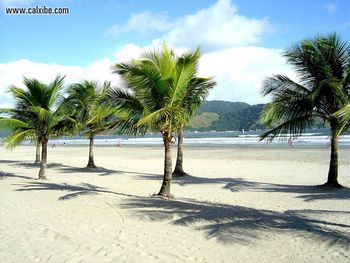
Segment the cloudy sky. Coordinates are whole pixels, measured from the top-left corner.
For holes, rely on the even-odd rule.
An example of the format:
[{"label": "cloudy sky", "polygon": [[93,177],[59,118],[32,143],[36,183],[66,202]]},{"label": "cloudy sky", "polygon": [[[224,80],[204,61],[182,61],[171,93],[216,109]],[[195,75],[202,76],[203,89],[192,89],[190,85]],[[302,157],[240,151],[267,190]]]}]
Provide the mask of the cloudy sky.
[{"label": "cloudy sky", "polygon": [[[36,78],[49,83],[57,74],[66,75],[67,84],[85,79],[102,81],[109,80],[117,85],[119,79],[111,73],[111,66],[118,61],[125,61],[138,56],[147,48],[158,46],[163,40],[180,52],[200,46],[202,53],[199,71],[200,76],[214,76],[218,83],[207,99],[217,99],[231,101],[242,101],[254,104],[269,101],[259,95],[262,80],[267,76],[276,73],[286,74],[295,79],[294,74],[281,56],[281,51],[299,40],[320,34],[338,32],[344,40],[350,41],[350,0],[263,0],[176,0],[172,1],[156,0],[102,0],[98,1],[88,0],[0,0],[0,107],[11,106],[13,101],[6,91],[10,85],[22,86],[23,76]],[[70,13],[66,15],[6,15],[6,7],[24,7],[29,8],[34,6],[59,7],[69,7]]]}]

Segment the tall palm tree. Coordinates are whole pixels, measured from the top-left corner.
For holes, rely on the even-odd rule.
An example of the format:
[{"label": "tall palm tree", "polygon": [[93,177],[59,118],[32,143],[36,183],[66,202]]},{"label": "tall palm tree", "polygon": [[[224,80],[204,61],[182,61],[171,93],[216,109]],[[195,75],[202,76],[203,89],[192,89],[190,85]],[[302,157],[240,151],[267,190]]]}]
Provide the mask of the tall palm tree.
[{"label": "tall palm tree", "polygon": [[177,120],[183,119],[185,112],[183,105],[188,86],[194,74],[196,63],[187,56],[177,57],[174,52],[164,44],[160,52],[154,50],[144,54],[141,59],[132,61],[128,63],[119,63],[114,66],[115,72],[121,75],[125,83],[124,89],[115,90],[109,93],[109,100],[119,109],[121,114],[124,115],[123,127],[131,132],[141,128],[144,130],[148,127],[161,133],[165,151],[165,155],[163,181],[161,188],[158,194],[165,197],[171,197],[170,188],[172,177],[172,157],[171,153],[172,149],[172,134],[177,125]]},{"label": "tall palm tree", "polygon": [[[183,170],[183,146],[184,130],[184,126],[188,123],[190,119],[194,114],[195,110],[198,108],[208,95],[210,89],[214,87],[216,83],[212,78],[202,78],[196,77],[196,70],[190,81],[186,91],[182,105],[185,110],[182,119],[177,120],[177,127],[178,143],[176,163],[174,171],[172,176],[180,177],[188,174]],[[188,59],[194,59],[197,64],[200,54],[198,49],[194,52],[188,54]]]},{"label": "tall palm tree", "polygon": [[324,185],[334,187],[341,187],[338,181],[338,143],[339,129],[341,124],[339,119],[336,115],[337,112],[350,102],[350,45],[342,40],[334,33],[326,36],[319,36],[312,39],[306,39],[286,50],[283,55],[287,60],[295,69],[298,75],[300,81],[296,82],[283,75],[275,75],[266,79],[263,84],[262,95],[272,95],[272,101],[265,109],[262,116],[263,121],[269,125],[275,125],[275,127],[262,135],[262,139],[268,137],[272,139],[276,136],[289,133],[293,136],[297,136],[301,134],[308,125],[312,124],[316,117],[320,118],[326,123],[330,124],[331,136],[331,149],[330,162],[327,181]]},{"label": "tall palm tree", "polygon": [[35,79],[24,78],[25,89],[13,86],[9,90],[15,98],[17,103],[18,115],[23,109],[23,116],[12,115],[8,118],[4,118],[0,120],[3,123],[12,130],[11,134],[6,138],[6,145],[9,147],[14,147],[20,143],[25,139],[29,137],[37,136],[37,140],[41,142],[41,158],[39,174],[39,179],[46,179],[45,171],[47,159],[47,144],[50,136],[62,134],[71,125],[71,121],[61,114],[59,103],[60,91],[62,90],[64,77],[57,76],[53,82],[48,85],[46,85]]},{"label": "tall palm tree", "polygon": [[67,97],[65,100],[64,105],[65,111],[69,112],[70,116],[77,121],[77,124],[89,140],[89,155],[87,167],[90,168],[96,168],[94,161],[93,149],[95,136],[103,131],[109,120],[113,115],[114,112],[99,101],[106,95],[106,93],[110,88],[110,83],[105,81],[102,87],[99,83],[91,81],[84,81],[84,82],[71,85],[67,91]]}]

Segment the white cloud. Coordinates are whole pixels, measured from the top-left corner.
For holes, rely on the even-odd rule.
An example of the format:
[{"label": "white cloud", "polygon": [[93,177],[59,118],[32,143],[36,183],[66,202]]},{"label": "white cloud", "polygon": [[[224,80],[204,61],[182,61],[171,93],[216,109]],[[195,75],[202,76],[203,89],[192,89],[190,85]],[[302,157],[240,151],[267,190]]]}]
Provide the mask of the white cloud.
[{"label": "white cloud", "polygon": [[231,0],[218,0],[218,2],[208,8],[202,9],[193,14],[178,18],[178,19],[171,23],[165,13],[154,13],[146,11],[136,14],[132,14],[128,20],[124,25],[115,25],[106,31],[106,34],[115,37],[126,32],[136,32],[143,34],[152,31],[169,31],[160,38],[174,46],[191,49],[199,45],[202,49],[207,51],[236,46],[249,45],[258,43],[263,35],[272,30],[267,18],[259,19],[253,19],[238,14],[238,10],[231,2]]},{"label": "white cloud", "polygon": [[230,0],[218,0],[218,2],[208,8],[200,10],[194,14],[188,15],[177,20],[173,28],[164,38],[175,46],[184,46],[190,48],[200,45],[203,50],[213,50],[235,46],[249,45],[258,43],[263,35],[267,33],[270,29],[270,27],[267,19],[252,19],[238,14],[238,9],[232,4]]},{"label": "white cloud", "polygon": [[116,61],[121,62],[126,62],[132,59],[137,59],[143,53],[145,48],[143,48],[134,44],[130,43],[132,44],[127,44],[121,48],[121,49],[114,53],[114,58],[115,56]]},{"label": "white cloud", "polygon": [[128,20],[124,25],[114,25],[106,31],[106,34],[113,37],[116,37],[123,33],[130,32],[137,32],[140,34],[144,34],[151,31],[165,31],[171,29],[171,24],[168,20],[168,16],[164,13],[156,13],[145,11],[144,12],[132,14]]},{"label": "white cloud", "polygon": [[36,63],[26,59],[24,59],[7,63],[0,63],[0,107],[7,107],[12,105],[13,101],[10,95],[6,92],[11,85],[23,87],[23,76],[30,78],[36,78],[45,83],[49,83],[59,74],[66,77],[65,80],[66,85],[86,79],[89,80],[95,80],[101,82],[106,80],[110,81],[114,84],[117,84],[119,79],[115,74],[111,74],[112,60],[105,58],[95,62],[85,67],[73,66],[67,66],[55,64]]},{"label": "white cloud", "polygon": [[267,102],[268,98],[261,97],[260,93],[262,81],[267,77],[273,74],[284,74],[295,79],[295,75],[288,65],[287,66],[280,54],[281,50],[270,49],[259,47],[250,46],[248,47],[236,47],[208,53],[203,55],[200,62],[199,73],[202,76],[215,76],[218,85],[211,91],[208,99],[213,100],[243,101],[252,104]]},{"label": "white cloud", "polygon": [[119,36],[121,33],[134,31],[142,34],[153,30],[158,31],[170,31],[161,38],[169,43],[174,46],[185,48],[193,48],[199,45],[202,49],[207,51],[235,46],[249,45],[258,43],[264,34],[268,33],[271,29],[267,18],[261,19],[253,19],[238,14],[238,9],[231,2],[231,0],[218,0],[218,2],[208,8],[202,9],[193,14],[182,17],[171,23],[165,13],[152,13],[148,11],[131,15],[126,24],[122,25],[113,25],[106,33],[112,36]]},{"label": "white cloud", "polygon": [[337,11],[337,5],[333,3],[328,3],[326,6],[326,8],[329,13],[333,13]]}]

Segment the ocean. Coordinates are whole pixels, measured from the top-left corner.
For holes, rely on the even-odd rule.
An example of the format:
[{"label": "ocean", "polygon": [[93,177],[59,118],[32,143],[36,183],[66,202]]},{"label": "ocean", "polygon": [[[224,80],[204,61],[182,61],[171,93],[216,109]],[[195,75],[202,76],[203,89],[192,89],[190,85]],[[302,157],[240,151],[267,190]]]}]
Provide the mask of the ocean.
[{"label": "ocean", "polygon": [[[261,141],[259,136],[262,132],[254,131],[234,131],[220,132],[213,131],[209,132],[185,132],[184,145],[191,146],[269,146],[267,145],[278,146],[288,145],[288,136],[280,138],[275,138],[272,142],[268,142],[265,140]],[[146,134],[145,136],[139,137],[130,137],[114,135],[102,135],[96,136],[94,143],[96,145],[113,146],[157,146],[162,145],[162,139],[160,134]],[[292,146],[329,146],[330,143],[329,130],[325,129],[315,129],[311,130],[308,130],[300,136],[292,139]],[[49,144],[62,145],[88,145],[89,143],[88,139],[79,136],[75,137],[55,138],[49,141]],[[339,137],[339,146],[350,146],[350,135],[347,134]],[[29,142],[24,143],[28,144]]]}]

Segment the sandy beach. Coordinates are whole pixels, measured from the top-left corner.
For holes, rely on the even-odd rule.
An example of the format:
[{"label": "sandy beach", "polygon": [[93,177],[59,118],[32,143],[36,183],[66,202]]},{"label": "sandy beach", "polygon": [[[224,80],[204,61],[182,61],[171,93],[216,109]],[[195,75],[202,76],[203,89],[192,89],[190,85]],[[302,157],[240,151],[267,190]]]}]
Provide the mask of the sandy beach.
[{"label": "sandy beach", "polygon": [[[100,167],[96,170],[86,169],[88,147],[62,146],[48,149],[47,181],[37,181],[38,168],[33,162],[35,155],[35,146],[21,146],[11,151],[0,147],[0,262],[200,262],[350,262],[350,189],[327,190],[316,187],[326,181],[329,159],[329,148],[240,148],[194,147],[185,149],[184,169],[192,176],[174,180],[171,190],[176,199],[166,200],[151,196],[158,192],[161,184],[163,167],[163,149],[159,147],[95,147],[95,164]],[[350,188],[350,148],[339,149],[339,183]]]}]

